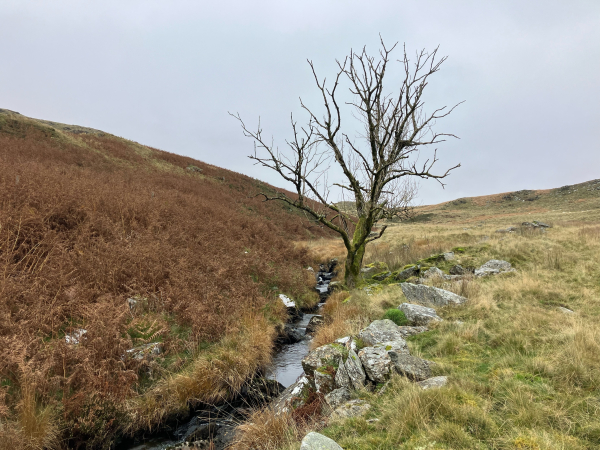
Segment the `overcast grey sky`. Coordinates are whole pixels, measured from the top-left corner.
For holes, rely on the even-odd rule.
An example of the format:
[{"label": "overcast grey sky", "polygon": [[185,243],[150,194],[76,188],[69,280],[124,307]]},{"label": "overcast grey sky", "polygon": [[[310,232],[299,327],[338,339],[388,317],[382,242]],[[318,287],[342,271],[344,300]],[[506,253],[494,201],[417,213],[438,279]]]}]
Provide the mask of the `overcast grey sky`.
[{"label": "overcast grey sky", "polygon": [[420,202],[428,204],[456,198],[524,189],[549,188],[600,178],[600,0],[372,0],[368,1],[346,0],[260,1],[105,0],[93,3],[79,0],[0,0],[0,107],[15,110],[27,116],[93,127],[165,150],[186,155],[283,186],[275,175],[246,159],[253,146],[226,111],[237,111],[252,125],[260,114],[264,130],[280,143],[289,136],[289,112],[300,113],[298,97],[317,108],[320,104],[306,59],[312,58],[320,75],[333,75],[334,61],[363,46],[375,53],[380,33],[386,42],[404,42],[410,51],[440,45],[440,53],[450,56],[440,72],[433,78],[427,103],[432,107],[467,101],[439,125],[439,129],[456,134],[462,139],[440,145],[440,168],[459,162],[463,165],[448,178],[445,191],[434,182],[421,183]]}]

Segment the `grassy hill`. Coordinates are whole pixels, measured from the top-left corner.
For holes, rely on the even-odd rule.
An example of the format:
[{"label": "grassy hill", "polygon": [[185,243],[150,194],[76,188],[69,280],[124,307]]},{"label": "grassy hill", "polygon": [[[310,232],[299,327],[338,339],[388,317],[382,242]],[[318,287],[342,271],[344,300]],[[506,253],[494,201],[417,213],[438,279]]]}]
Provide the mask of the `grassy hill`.
[{"label": "grassy hill", "polygon": [[[418,208],[416,221],[390,224],[384,236],[369,247],[365,263],[384,262],[394,271],[408,264],[435,265],[447,274],[453,264],[476,267],[494,258],[510,262],[516,271],[502,275],[451,281],[434,278],[424,282],[468,297],[464,306],[436,308],[444,322],[430,324],[429,331],[407,339],[411,354],[434,362],[433,375],[449,377],[444,388],[424,390],[400,375],[393,375],[385,392],[362,390],[353,394],[372,405],[365,415],[347,419],[328,419],[314,403],[313,423],[299,423],[288,417],[287,432],[269,434],[268,413],[262,412],[263,425],[246,426],[245,441],[266,442],[256,448],[296,449],[307,430],[317,430],[335,440],[346,450],[487,449],[555,450],[600,448],[600,181],[594,181],[543,191],[524,191],[464,199]],[[319,329],[313,341],[314,347],[354,333],[407,301],[398,282],[390,279],[382,282],[367,280],[360,288],[326,304],[324,310],[326,326]],[[552,226],[545,231],[520,225],[538,220]],[[431,256],[454,250],[456,259],[448,262]],[[330,250],[342,254],[340,242],[331,241]]]},{"label": "grassy hill", "polygon": [[[285,314],[276,298],[281,291],[305,305],[318,301],[301,269],[310,262],[306,251],[295,247],[292,242],[325,235],[322,229],[308,223],[301,214],[274,202],[266,203],[252,196],[260,189],[274,190],[260,181],[195,160],[135,143],[97,130],[28,118],[7,110],[0,110],[0,340],[2,351],[0,362],[0,449],[58,447],[64,438],[72,445],[108,446],[116,430],[152,427],[168,416],[186,411],[189,399],[210,400],[236,389],[270,358],[275,325]],[[147,357],[149,352],[157,346],[160,350],[158,357]],[[190,377],[203,382],[189,383]]]}]

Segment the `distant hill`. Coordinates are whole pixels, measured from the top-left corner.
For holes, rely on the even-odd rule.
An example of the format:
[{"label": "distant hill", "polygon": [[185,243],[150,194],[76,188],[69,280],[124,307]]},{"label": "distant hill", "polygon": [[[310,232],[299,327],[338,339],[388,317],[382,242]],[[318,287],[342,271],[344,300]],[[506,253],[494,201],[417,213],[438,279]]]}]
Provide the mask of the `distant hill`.
[{"label": "distant hill", "polygon": [[413,222],[430,221],[436,223],[446,223],[454,221],[478,221],[490,216],[494,217],[528,214],[542,214],[547,213],[576,214],[581,215],[587,211],[600,209],[600,178],[578,184],[543,190],[524,190],[484,196],[460,198],[455,200],[434,205],[421,206],[415,209],[415,215]]},{"label": "distant hill", "polygon": [[[253,311],[261,311],[275,303],[279,292],[284,292],[302,303],[317,300],[303,276],[302,267],[310,262],[305,250],[297,249],[292,242],[326,235],[326,230],[308,223],[303,215],[277,202],[266,203],[253,196],[260,190],[275,190],[258,180],[183,156],[162,151],[94,129],[34,119],[6,110],[0,110],[0,348],[0,386],[7,387],[6,405],[14,409],[25,381],[36,383],[36,398],[46,404],[58,401],[66,424],[79,433],[101,433],[84,429],[85,421],[100,414],[88,409],[99,402],[129,397],[144,386],[138,377],[144,362],[123,356],[129,348],[159,341],[165,360],[183,367],[187,357],[195,355],[194,345],[213,342],[238,329],[243,318]],[[81,330],[86,332],[82,345],[69,345]],[[4,405],[0,391],[0,417]]]}]

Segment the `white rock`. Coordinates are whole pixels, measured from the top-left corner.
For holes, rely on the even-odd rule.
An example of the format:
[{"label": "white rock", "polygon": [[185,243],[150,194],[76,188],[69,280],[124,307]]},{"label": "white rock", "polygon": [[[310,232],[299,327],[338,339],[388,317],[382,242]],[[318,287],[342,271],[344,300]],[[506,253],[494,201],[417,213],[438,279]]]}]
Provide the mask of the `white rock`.
[{"label": "white rock", "polygon": [[444,376],[436,376],[438,377],[433,377],[417,383],[423,390],[442,387],[446,385],[448,380],[448,377]]},{"label": "white rock", "polygon": [[[371,346],[379,343],[399,340],[403,340],[403,334],[401,331],[399,326],[389,319],[375,320],[367,327],[360,332],[358,336],[364,343]],[[408,283],[402,283],[403,286]]]},{"label": "white rock", "polygon": [[65,336],[65,340],[67,344],[71,344],[74,345],[79,344],[82,338],[87,332],[87,330],[83,329],[77,329],[72,332],[73,333],[67,334]]},{"label": "white rock", "polygon": [[288,308],[295,308],[296,306],[295,302],[290,299],[290,298],[283,294],[280,294],[279,297],[282,301],[284,305]]},{"label": "white rock", "polygon": [[558,307],[558,310],[563,313],[568,314],[574,314],[574,311],[571,310],[567,308],[562,307]]},{"label": "white rock", "polygon": [[509,262],[501,260],[490,260],[475,270],[474,274],[476,277],[480,277],[497,274],[509,272],[514,272],[515,270]]},{"label": "white rock", "polygon": [[300,450],[344,450],[336,442],[329,438],[319,433],[313,432],[309,432],[304,438],[301,443]]}]

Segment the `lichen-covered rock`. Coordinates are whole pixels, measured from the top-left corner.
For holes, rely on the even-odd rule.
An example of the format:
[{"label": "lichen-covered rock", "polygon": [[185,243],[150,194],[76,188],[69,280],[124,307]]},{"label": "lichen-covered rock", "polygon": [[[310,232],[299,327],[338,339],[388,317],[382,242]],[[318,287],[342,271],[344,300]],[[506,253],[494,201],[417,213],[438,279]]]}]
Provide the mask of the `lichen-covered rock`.
[{"label": "lichen-covered rock", "polygon": [[478,268],[474,273],[476,277],[480,277],[515,271],[509,262],[501,260],[490,260]]},{"label": "lichen-covered rock", "polygon": [[404,338],[422,333],[428,331],[428,328],[424,326],[399,326],[399,331],[403,337]]},{"label": "lichen-covered rock", "polygon": [[334,381],[337,388],[343,388],[352,389],[352,384],[349,376],[344,362],[341,357],[338,362],[338,368],[336,372]]},{"label": "lichen-covered rock", "polygon": [[126,351],[127,355],[132,358],[138,360],[142,360],[145,358],[152,358],[162,353],[161,352],[162,344],[159,342],[155,342],[146,344],[135,347]]},{"label": "lichen-covered rock", "polygon": [[335,342],[344,345],[348,350],[351,349],[355,351],[357,350],[357,347],[356,342],[351,336],[347,336],[336,340]]},{"label": "lichen-covered rock", "polygon": [[443,278],[444,274],[439,268],[435,267],[431,267],[422,274],[421,277],[425,279],[436,278]]},{"label": "lichen-covered rock", "polygon": [[341,387],[330,392],[329,394],[325,395],[325,400],[329,407],[334,410],[343,404],[351,399],[351,393],[349,389],[345,387]]},{"label": "lichen-covered rock", "polygon": [[450,261],[455,259],[455,255],[454,252],[447,252],[443,253],[443,259],[446,261]]},{"label": "lichen-covered rock", "polygon": [[353,417],[357,417],[363,415],[370,409],[371,405],[363,400],[358,399],[356,400],[351,400],[347,402],[335,409],[331,417],[334,419],[341,419]]},{"label": "lichen-covered rock", "polygon": [[330,364],[332,365],[344,356],[344,347],[339,344],[328,344],[311,351],[302,361],[302,366],[306,375],[311,376],[317,368]]},{"label": "lichen-covered rock", "polygon": [[438,377],[434,377],[418,382],[417,384],[424,390],[442,387],[446,385],[448,380],[448,377],[444,376],[436,376]]},{"label": "lichen-covered rock", "polygon": [[468,300],[466,298],[445,290],[430,286],[407,283],[402,283],[401,288],[406,298],[411,302],[415,302],[425,304],[430,304],[436,306],[459,305],[464,303]]},{"label": "lichen-covered rock", "polygon": [[416,265],[404,269],[395,276],[395,280],[399,281],[403,281],[407,280],[412,277],[418,277],[420,271],[420,267]]},{"label": "lichen-covered rock", "polygon": [[348,353],[348,357],[345,362],[344,366],[349,377],[353,388],[356,390],[363,388],[366,380],[366,374],[360,360],[358,356],[354,350],[350,349]]},{"label": "lichen-covered rock", "polygon": [[385,271],[372,276],[372,279],[376,281],[383,281],[391,276],[393,274],[389,271]]},{"label": "lichen-covered rock", "polygon": [[414,381],[421,381],[431,377],[431,370],[429,361],[427,361],[417,357],[402,353],[397,353],[392,351],[388,353],[396,372]]},{"label": "lichen-covered rock", "polygon": [[335,389],[334,374],[318,369],[313,372],[316,391],[322,394],[327,394]]},{"label": "lichen-covered rock", "polygon": [[303,404],[303,394],[311,385],[310,380],[304,375],[283,391],[273,402],[271,406],[276,413],[284,412],[288,412]]},{"label": "lichen-covered rock", "polygon": [[389,355],[385,348],[365,347],[359,351],[358,355],[366,373],[369,379],[377,383],[384,383],[389,377],[391,372],[390,367],[392,363]]},{"label": "lichen-covered rock", "polygon": [[358,354],[363,367],[369,379],[375,382],[384,382],[388,379],[392,372],[392,365],[389,353],[393,352],[399,354],[409,354],[408,346],[402,338],[397,340],[385,342],[361,349]]},{"label": "lichen-covered rock", "polygon": [[321,434],[314,432],[309,432],[304,438],[301,443],[300,450],[344,450],[336,442],[329,438]]},{"label": "lichen-covered rock", "polygon": [[435,309],[419,305],[407,303],[403,303],[397,308],[405,314],[407,320],[413,325],[421,326],[425,326],[434,321],[443,321],[436,313]]},{"label": "lichen-covered rock", "polygon": [[358,336],[365,344],[372,346],[383,342],[394,341],[399,339],[402,340],[403,336],[399,329],[399,326],[389,319],[375,320],[367,327],[360,332]]}]

